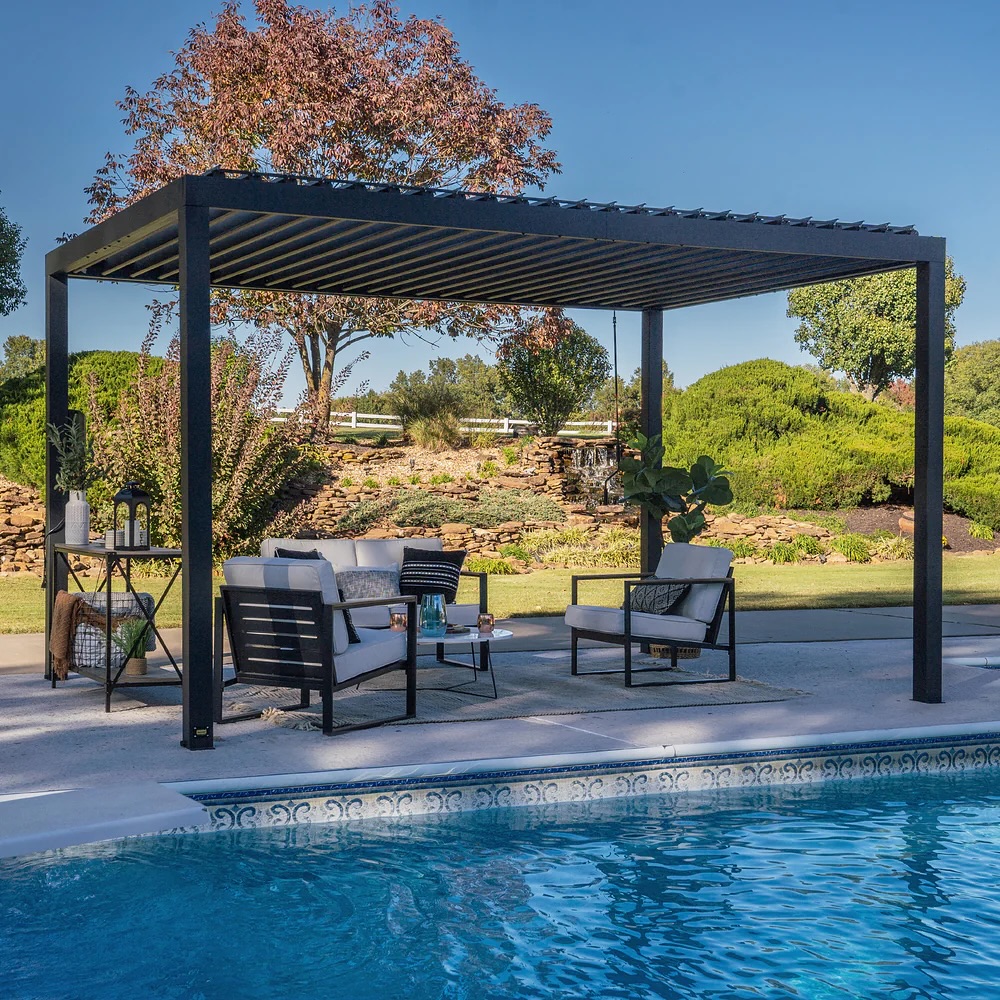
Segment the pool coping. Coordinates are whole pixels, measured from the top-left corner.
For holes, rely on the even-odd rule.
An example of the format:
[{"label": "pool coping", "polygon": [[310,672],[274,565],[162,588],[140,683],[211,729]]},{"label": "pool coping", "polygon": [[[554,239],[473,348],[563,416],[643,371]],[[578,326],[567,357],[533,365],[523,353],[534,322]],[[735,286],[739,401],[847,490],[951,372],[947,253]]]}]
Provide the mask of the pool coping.
[{"label": "pool coping", "polygon": [[897,774],[958,772],[972,768],[1000,766],[1000,721],[966,724],[804,735],[642,747],[623,750],[484,759],[235,778],[163,782],[164,787],[188,796],[207,808],[211,830],[339,822],[375,818],[437,815],[483,809],[756,786],[784,786]]}]

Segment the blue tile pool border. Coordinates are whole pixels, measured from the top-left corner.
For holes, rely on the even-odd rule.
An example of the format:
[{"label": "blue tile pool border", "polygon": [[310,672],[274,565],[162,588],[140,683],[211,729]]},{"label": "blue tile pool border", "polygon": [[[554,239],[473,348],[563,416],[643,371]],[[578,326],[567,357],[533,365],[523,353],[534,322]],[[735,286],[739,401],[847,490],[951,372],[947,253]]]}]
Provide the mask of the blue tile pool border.
[{"label": "blue tile pool border", "polygon": [[535,766],[514,766],[504,761],[477,761],[469,770],[453,764],[430,765],[423,774],[372,773],[365,778],[351,772],[344,778],[290,783],[279,777],[244,780],[238,788],[185,788],[186,781],[170,785],[207,807],[210,829],[217,830],[350,821],[377,818],[437,815],[487,809],[736,788],[805,785],[826,781],[914,774],[954,773],[977,768],[1000,767],[1000,726],[995,731],[836,743],[804,742],[794,746],[698,752],[696,748],[664,747],[626,759],[591,759],[575,762],[565,757]]}]

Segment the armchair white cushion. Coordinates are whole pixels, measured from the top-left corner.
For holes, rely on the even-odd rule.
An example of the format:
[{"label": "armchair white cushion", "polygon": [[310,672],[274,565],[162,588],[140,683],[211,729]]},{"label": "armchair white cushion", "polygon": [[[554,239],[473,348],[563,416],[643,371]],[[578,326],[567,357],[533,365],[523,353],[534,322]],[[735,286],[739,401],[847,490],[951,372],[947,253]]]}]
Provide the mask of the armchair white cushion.
[{"label": "armchair white cushion", "polygon": [[[664,548],[654,573],[642,579],[644,583],[659,581],[677,582],[707,580],[711,582],[692,582],[685,596],[664,615],[631,611],[627,630],[625,607],[611,607],[572,603],[566,609],[564,620],[571,630],[571,672],[578,675],[578,640],[586,638],[624,646],[624,669],[603,672],[624,672],[627,686],[632,684],[631,647],[633,643],[657,643],[671,647],[671,665],[676,667],[677,647],[687,645],[710,648],[726,648],[729,652],[729,680],[736,680],[735,623],[731,574],[732,552],[723,548],[669,542]],[[729,604],[729,640],[721,646],[717,641],[727,600]],[[623,598],[628,589],[625,579],[641,580],[638,574],[594,574],[596,578],[621,578]],[[580,581],[587,580],[587,576],[573,576],[574,598]],[[632,585],[632,595],[639,588]]]}]

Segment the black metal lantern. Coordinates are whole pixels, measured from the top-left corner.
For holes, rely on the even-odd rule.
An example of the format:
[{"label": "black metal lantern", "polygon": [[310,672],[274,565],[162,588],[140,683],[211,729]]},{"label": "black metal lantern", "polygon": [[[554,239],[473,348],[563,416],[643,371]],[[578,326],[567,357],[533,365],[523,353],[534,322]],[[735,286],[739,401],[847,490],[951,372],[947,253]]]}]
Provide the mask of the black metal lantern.
[{"label": "black metal lantern", "polygon": [[140,488],[137,482],[130,481],[113,497],[113,523],[117,550],[146,550],[150,548],[150,495]]}]

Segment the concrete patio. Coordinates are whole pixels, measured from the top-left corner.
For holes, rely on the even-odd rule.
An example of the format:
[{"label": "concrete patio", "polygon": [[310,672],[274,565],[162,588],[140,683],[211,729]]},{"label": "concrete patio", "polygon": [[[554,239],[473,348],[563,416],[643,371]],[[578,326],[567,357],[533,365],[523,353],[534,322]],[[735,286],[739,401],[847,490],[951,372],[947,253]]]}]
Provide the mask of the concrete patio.
[{"label": "concrete patio", "polygon": [[[613,701],[622,690],[620,676],[606,678],[609,710],[454,722],[394,725],[325,738],[320,734],[282,728],[257,720],[218,727],[215,751],[192,753],[180,747],[180,688],[142,688],[115,692],[111,715],[103,712],[103,689],[76,675],[53,691],[42,677],[42,638],[38,636],[0,636],[0,711],[4,766],[0,775],[0,794],[101,786],[128,782],[220,779],[540,755],[630,751],[637,748],[703,744],[745,739],[774,740],[854,732],[941,728],[941,733],[1000,725],[1000,671],[948,663],[949,657],[1000,657],[1000,605],[945,608],[944,704],[932,705],[912,701],[912,612],[906,608],[739,613],[739,676],[767,694],[776,687],[782,700],[618,710]],[[511,664],[525,665],[526,659],[568,673],[568,632],[558,618],[513,619],[516,639],[494,648],[494,662],[501,693]],[[726,654],[711,652],[681,666],[689,672],[722,672]],[[278,691],[276,704],[290,700]]]}]

